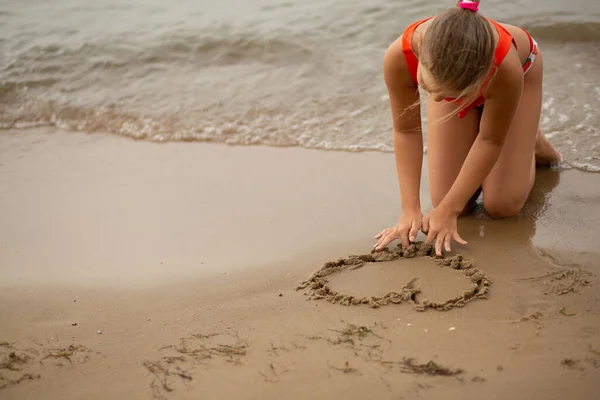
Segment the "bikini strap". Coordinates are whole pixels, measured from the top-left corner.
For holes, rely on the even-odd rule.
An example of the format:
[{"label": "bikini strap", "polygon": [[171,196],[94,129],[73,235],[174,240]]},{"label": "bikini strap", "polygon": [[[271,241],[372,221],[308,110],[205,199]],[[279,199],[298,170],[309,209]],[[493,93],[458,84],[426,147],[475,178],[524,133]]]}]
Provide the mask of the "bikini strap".
[{"label": "bikini strap", "polygon": [[497,68],[499,66],[509,51],[512,44],[514,44],[516,49],[517,45],[516,42],[512,36],[503,26],[496,22],[490,19],[487,20],[496,28],[499,35],[498,43],[495,51],[494,58],[494,64]]},{"label": "bikini strap", "polygon": [[417,74],[418,66],[418,60],[412,48],[412,40],[414,32],[418,26],[434,17],[430,17],[425,19],[420,20],[408,26],[403,33],[402,38],[402,46],[403,52],[409,72],[411,76],[413,83],[418,86]]},{"label": "bikini strap", "polygon": [[[402,36],[402,46],[403,52],[408,69],[414,84],[418,86],[417,74],[418,66],[418,60],[412,48],[412,38],[417,27],[423,23],[434,17],[430,17],[413,23],[406,28]],[[502,26],[496,22],[490,19],[488,20],[496,29],[499,35],[498,43],[494,55],[494,63],[495,67],[499,66],[507,54],[512,44],[517,46],[515,41],[511,34]]]}]

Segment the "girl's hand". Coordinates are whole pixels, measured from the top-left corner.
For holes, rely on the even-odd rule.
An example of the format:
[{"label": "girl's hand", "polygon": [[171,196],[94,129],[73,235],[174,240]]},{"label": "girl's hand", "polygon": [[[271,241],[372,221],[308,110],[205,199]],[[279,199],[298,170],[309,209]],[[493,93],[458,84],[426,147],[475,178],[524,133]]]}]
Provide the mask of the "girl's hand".
[{"label": "girl's hand", "polygon": [[435,251],[437,256],[442,256],[442,244],[446,252],[450,252],[452,239],[465,246],[468,243],[459,236],[457,229],[457,219],[458,215],[447,208],[442,206],[439,206],[428,213],[423,217],[422,224],[422,231],[427,235],[425,243],[432,243],[435,239]]},{"label": "girl's hand", "polygon": [[419,211],[415,212],[411,212],[403,213],[395,227],[385,229],[374,237],[378,242],[374,245],[375,250],[380,250],[396,239],[400,239],[403,247],[407,247],[410,243],[414,242],[421,227],[422,213]]}]

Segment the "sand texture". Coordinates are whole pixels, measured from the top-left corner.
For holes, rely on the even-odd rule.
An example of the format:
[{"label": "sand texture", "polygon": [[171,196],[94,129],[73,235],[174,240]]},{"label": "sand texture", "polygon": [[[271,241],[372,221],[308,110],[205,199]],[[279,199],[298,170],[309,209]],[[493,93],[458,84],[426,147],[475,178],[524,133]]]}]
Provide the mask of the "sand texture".
[{"label": "sand texture", "polygon": [[[196,143],[149,143],[100,134],[89,135],[40,128],[22,131],[2,131],[0,142],[0,399],[326,399],[498,399],[586,400],[600,398],[600,266],[596,235],[600,221],[600,175],[571,170],[539,170],[535,187],[521,216],[491,221],[478,206],[473,214],[459,220],[459,232],[469,243],[438,259],[420,242],[403,251],[395,242],[382,252],[372,252],[373,236],[398,218],[398,190],[392,154],[325,152],[291,148],[233,147]],[[421,195],[425,211],[429,210],[426,167]]]}]

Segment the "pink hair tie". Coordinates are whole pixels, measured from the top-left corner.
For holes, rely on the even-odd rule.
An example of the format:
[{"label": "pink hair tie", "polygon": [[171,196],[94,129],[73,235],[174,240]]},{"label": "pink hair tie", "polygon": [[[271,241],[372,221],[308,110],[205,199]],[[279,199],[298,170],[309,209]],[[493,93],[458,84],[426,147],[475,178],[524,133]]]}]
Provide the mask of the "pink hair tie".
[{"label": "pink hair tie", "polygon": [[460,8],[469,10],[473,12],[477,12],[478,11],[479,3],[474,1],[464,0],[457,5],[460,7]]}]

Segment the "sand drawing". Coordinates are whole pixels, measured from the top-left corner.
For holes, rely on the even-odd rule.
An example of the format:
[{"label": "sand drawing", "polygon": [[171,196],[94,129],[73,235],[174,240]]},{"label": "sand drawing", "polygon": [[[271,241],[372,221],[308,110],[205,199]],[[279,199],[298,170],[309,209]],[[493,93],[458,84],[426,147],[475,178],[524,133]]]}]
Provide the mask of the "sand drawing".
[{"label": "sand drawing", "polygon": [[564,295],[574,292],[577,292],[579,288],[587,286],[590,284],[589,278],[592,273],[576,268],[562,268],[558,271],[541,276],[517,279],[517,281],[532,281],[545,286],[543,294]]},{"label": "sand drawing", "polygon": [[[383,346],[393,346],[392,340],[386,339],[379,331],[388,329],[381,324],[376,324],[373,328],[341,321],[345,323],[345,327],[338,329],[329,329],[336,334],[332,336],[314,336],[306,337],[310,340],[323,342],[346,349],[353,356],[357,364],[346,361],[343,366],[331,365],[331,369],[347,374],[361,375],[361,369],[358,365],[360,360],[383,367],[382,374],[396,373],[429,376],[438,376],[461,379],[466,373],[463,369],[446,367],[432,360],[423,363],[411,357],[403,357],[398,360],[390,359],[388,353]],[[382,382],[389,387],[389,383],[380,375]]]},{"label": "sand drawing", "polygon": [[[390,304],[399,304],[406,302],[413,305],[416,311],[424,311],[429,308],[440,311],[446,311],[456,307],[462,307],[473,300],[486,298],[492,281],[480,270],[474,266],[473,261],[464,259],[462,255],[446,256],[441,257],[435,256],[433,246],[421,242],[417,242],[404,249],[400,245],[394,250],[384,249],[380,251],[373,251],[369,254],[363,255],[354,255],[325,263],[321,269],[317,271],[308,279],[297,286],[296,290],[308,290],[309,299],[317,300],[324,299],[330,302],[348,306],[366,304],[373,308],[376,308]],[[381,296],[358,297],[351,294],[340,293],[330,287],[326,277],[342,270],[353,270],[364,267],[371,263],[376,263],[411,258],[416,257],[428,257],[434,260],[439,266],[461,271],[471,280],[471,288],[456,296],[442,301],[431,301],[426,299],[418,300],[417,295],[421,293],[420,278],[416,277],[403,285],[398,292],[390,292]]]},{"label": "sand drawing", "polygon": [[[388,328],[379,321],[370,326],[356,324],[341,320],[342,326],[335,326],[312,335],[298,334],[293,341],[275,344],[271,342],[266,345],[253,345],[251,352],[249,341],[232,332],[215,334],[196,334],[182,338],[175,344],[162,347],[157,350],[163,355],[154,360],[146,360],[142,364],[149,374],[149,386],[154,399],[165,400],[178,397],[182,387],[191,390],[206,384],[206,376],[202,372],[214,368],[224,368],[223,372],[231,376],[238,373],[246,374],[253,369],[258,381],[268,384],[278,384],[294,378],[294,374],[299,371],[297,361],[305,357],[310,358],[316,354],[322,354],[323,346],[333,346],[340,357],[334,360],[324,358],[318,372],[326,374],[328,370],[333,374],[355,376],[377,373],[382,383],[391,389],[393,381],[387,381],[385,377],[392,377],[396,374],[408,374],[426,377],[444,377],[461,381],[472,376],[462,369],[446,366],[430,359],[420,361],[412,357],[395,357],[388,351],[396,345],[386,335]],[[472,382],[482,381],[483,377],[473,376]],[[302,352],[303,356],[299,356],[297,352]],[[269,355],[264,360],[264,354]]]},{"label": "sand drawing", "polygon": [[400,372],[404,373],[408,373],[420,375],[441,376],[454,376],[462,374],[464,371],[459,368],[454,369],[442,366],[435,362],[431,360],[426,363],[418,363],[415,359],[411,358],[403,358],[401,362],[397,362],[400,368]]},{"label": "sand drawing", "polygon": [[175,391],[176,379],[184,382],[193,381],[191,372],[196,364],[203,364],[218,360],[235,365],[241,364],[242,357],[247,356],[248,342],[235,335],[215,333],[211,334],[194,334],[189,337],[181,338],[176,345],[163,346],[160,350],[170,350],[175,355],[166,355],[155,361],[144,360],[143,365],[151,375],[150,386],[155,399],[165,399],[167,394]]},{"label": "sand drawing", "polygon": [[52,347],[48,348],[37,345],[38,348],[19,349],[15,347],[15,344],[2,341],[0,343],[0,390],[29,381],[37,380],[42,378],[41,374],[31,372],[38,364],[44,366],[48,365],[56,367],[64,367],[67,362],[69,365],[86,363],[94,352],[84,346],[80,345],[72,344],[66,347]]}]

